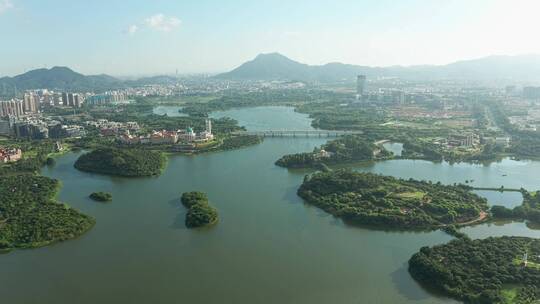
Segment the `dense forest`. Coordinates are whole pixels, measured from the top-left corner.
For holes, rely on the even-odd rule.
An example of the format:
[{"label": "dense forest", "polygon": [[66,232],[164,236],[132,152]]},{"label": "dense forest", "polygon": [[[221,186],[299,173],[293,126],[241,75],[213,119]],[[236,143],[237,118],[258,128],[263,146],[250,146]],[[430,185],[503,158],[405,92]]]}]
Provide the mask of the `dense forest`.
[{"label": "dense forest", "polygon": [[376,158],[385,158],[391,156],[391,153],[387,151],[382,147],[378,147],[364,138],[356,135],[349,135],[338,139],[330,141],[310,153],[299,153],[286,155],[276,161],[276,165],[289,168],[300,168],[315,167],[322,163],[327,164],[333,164],[373,160]]},{"label": "dense forest", "polygon": [[84,154],[75,162],[74,167],[82,171],[112,175],[131,177],[144,176],[159,175],[166,162],[166,158],[162,153],[148,150],[136,149],[125,149],[101,148],[85,154]]},{"label": "dense forest", "polygon": [[[418,253],[413,255],[409,262],[409,271],[414,278],[425,286],[439,290],[455,298],[468,303],[536,303],[540,297],[540,240],[521,237],[500,237],[481,240],[471,240],[466,238],[453,240],[447,244],[433,247],[422,247]],[[526,265],[524,261],[524,254],[528,255]]]},{"label": "dense forest", "polygon": [[242,135],[240,136],[228,136],[224,138],[222,143],[219,147],[218,149],[221,150],[228,150],[237,149],[239,148],[258,144],[262,142],[262,138],[258,136],[252,135]]},{"label": "dense forest", "polygon": [[60,185],[57,180],[31,174],[11,174],[0,177],[0,250],[8,250],[12,248],[27,248],[44,246],[54,242],[61,241],[77,237],[92,227],[96,223],[94,219],[75,210],[64,204],[57,203],[54,198]]},{"label": "dense forest", "polygon": [[186,192],[182,194],[181,199],[182,204],[188,209],[186,216],[185,223],[186,227],[190,228],[194,228],[206,226],[215,224],[218,220],[218,216],[217,209],[213,207],[209,204],[207,195],[202,192],[193,191],[195,192]]},{"label": "dense forest", "polygon": [[360,173],[349,170],[339,170],[335,171],[321,172],[306,176],[298,191],[298,195],[308,202],[350,223],[409,229],[432,229],[451,224],[464,224],[486,219],[487,201],[471,192],[471,188],[463,185],[446,185],[409,179],[405,180],[368,173]]}]

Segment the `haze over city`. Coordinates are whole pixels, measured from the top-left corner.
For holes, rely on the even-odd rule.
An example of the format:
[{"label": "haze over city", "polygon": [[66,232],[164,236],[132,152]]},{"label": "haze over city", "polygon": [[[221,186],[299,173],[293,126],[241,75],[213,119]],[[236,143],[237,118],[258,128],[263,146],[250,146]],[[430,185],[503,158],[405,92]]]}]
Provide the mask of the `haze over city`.
[{"label": "haze over city", "polygon": [[227,2],[207,1],[78,1],[0,0],[0,34],[3,46],[0,50],[0,76],[12,76],[36,68],[59,66],[68,66],[84,74],[106,73],[117,76],[162,74],[187,73],[215,73],[229,70],[261,53],[278,52],[302,63],[319,64],[334,62],[371,66],[439,64],[493,55],[512,55],[540,53],[540,41],[534,38],[540,22],[536,15],[540,8],[540,3],[533,0],[428,1],[424,0],[385,1],[231,1]]}]

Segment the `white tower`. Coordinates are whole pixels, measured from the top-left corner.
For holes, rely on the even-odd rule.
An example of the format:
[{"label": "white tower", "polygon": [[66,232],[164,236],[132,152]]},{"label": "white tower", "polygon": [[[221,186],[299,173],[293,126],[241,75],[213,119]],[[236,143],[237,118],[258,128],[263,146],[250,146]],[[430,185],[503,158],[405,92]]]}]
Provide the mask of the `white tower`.
[{"label": "white tower", "polygon": [[212,126],[211,121],[210,119],[206,119],[205,121],[206,127],[206,131],[208,134],[212,134]]}]

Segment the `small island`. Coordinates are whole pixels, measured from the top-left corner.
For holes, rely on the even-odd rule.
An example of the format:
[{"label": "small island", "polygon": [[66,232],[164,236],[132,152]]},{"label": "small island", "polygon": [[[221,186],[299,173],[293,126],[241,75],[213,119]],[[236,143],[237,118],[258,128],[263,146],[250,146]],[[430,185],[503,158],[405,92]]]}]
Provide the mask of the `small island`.
[{"label": "small island", "polygon": [[100,148],[82,155],[74,164],[75,168],[82,171],[96,173],[119,176],[130,177],[151,176],[160,174],[166,162],[165,156],[160,152],[141,149],[127,149],[105,148]]},{"label": "small island", "polygon": [[480,240],[460,239],[452,240],[448,244],[431,247],[424,247],[409,260],[409,271],[413,278],[425,286],[437,290],[466,303],[537,303],[540,297],[540,240],[522,237],[499,237]]},{"label": "small island", "polygon": [[102,202],[110,202],[112,199],[112,194],[105,192],[94,192],[89,195],[89,199],[90,198],[95,201]]},{"label": "small island", "polygon": [[330,141],[311,152],[307,153],[301,153],[286,155],[276,161],[275,165],[288,168],[316,168],[323,164],[336,164],[358,162],[389,158],[392,154],[380,146],[378,146],[359,136],[353,135],[349,135],[342,138]]},{"label": "small island", "polygon": [[464,185],[446,185],[410,179],[406,180],[369,173],[360,173],[349,170],[337,170],[333,171],[321,172],[306,176],[298,191],[298,195],[308,203],[316,206],[340,218],[349,223],[400,229],[434,229],[443,228],[449,225],[466,225],[480,222],[488,218],[488,208],[486,200],[471,192],[472,188]]},{"label": "small island", "polygon": [[65,204],[54,201],[61,184],[57,180],[31,174],[12,175],[0,176],[0,252],[5,252],[15,248],[32,248],[44,246],[57,242],[75,238],[87,231],[95,224],[95,220],[91,217],[81,213]]},{"label": "small island", "polygon": [[188,228],[194,228],[208,226],[215,224],[218,220],[218,216],[217,209],[211,206],[208,201],[207,195],[202,192],[195,191],[183,193],[181,199],[182,203],[188,210],[186,216],[185,223]]}]

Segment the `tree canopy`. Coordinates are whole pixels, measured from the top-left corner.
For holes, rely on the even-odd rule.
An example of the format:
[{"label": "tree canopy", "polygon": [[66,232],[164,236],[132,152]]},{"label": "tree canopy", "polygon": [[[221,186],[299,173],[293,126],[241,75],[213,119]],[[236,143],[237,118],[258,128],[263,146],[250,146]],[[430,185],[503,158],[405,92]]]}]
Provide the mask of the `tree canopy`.
[{"label": "tree canopy", "polygon": [[481,219],[486,215],[487,201],[471,192],[471,188],[463,185],[446,185],[410,179],[405,180],[368,173],[361,173],[348,170],[338,170],[312,174],[307,176],[298,191],[299,196],[308,202],[334,215],[352,223],[409,229],[414,228],[436,228],[451,224],[462,224]]},{"label": "tree canopy", "polygon": [[[481,240],[471,240],[466,238],[453,240],[447,244],[433,247],[422,247],[419,252],[413,255],[409,261],[409,271],[414,278],[422,284],[441,291],[457,299],[470,303],[534,303],[540,298],[540,240],[521,237],[500,237]],[[524,262],[524,254],[528,255],[527,266]]]}]

